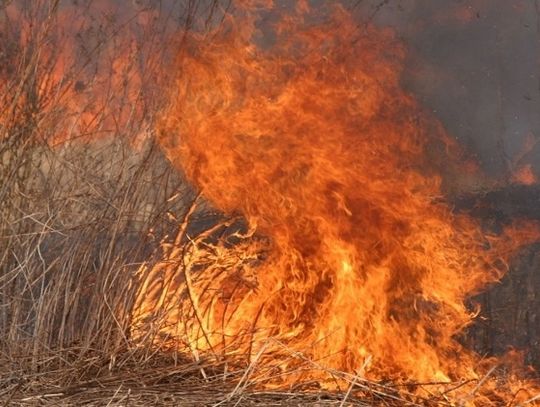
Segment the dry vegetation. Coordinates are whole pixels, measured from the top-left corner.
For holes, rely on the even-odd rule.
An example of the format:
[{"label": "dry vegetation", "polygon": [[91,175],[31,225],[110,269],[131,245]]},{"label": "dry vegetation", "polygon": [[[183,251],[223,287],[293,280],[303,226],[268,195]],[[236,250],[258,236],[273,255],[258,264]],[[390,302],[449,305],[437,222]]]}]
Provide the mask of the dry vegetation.
[{"label": "dry vegetation", "polygon": [[[151,335],[133,345],[130,315],[139,288],[137,272],[142,263],[150,259],[166,236],[176,237],[178,226],[197,197],[153,141],[152,124],[160,104],[156,65],[138,63],[136,54],[127,64],[137,67],[145,93],[133,99],[122,89],[114,89],[100,109],[92,110],[92,123],[81,136],[81,128],[66,103],[76,89],[92,94],[94,83],[87,73],[83,84],[77,75],[89,66],[90,62],[67,67],[60,81],[51,73],[60,54],[45,50],[62,48],[57,28],[60,2],[26,2],[26,14],[15,22],[6,10],[9,2],[0,2],[0,388],[0,402],[6,405],[333,405],[448,405],[443,394],[429,402],[405,394],[402,387],[365,382],[339,372],[327,372],[351,384],[340,394],[320,392],[312,382],[285,391],[259,392],[256,385],[263,378],[280,373],[253,369],[256,359],[248,364],[241,355],[238,361],[213,359],[206,361],[193,354],[183,355],[157,348]],[[98,24],[102,31],[89,53],[89,61],[107,51],[119,38],[118,21],[111,18],[110,26]],[[197,10],[197,2],[191,1],[178,2],[182,15],[178,26],[190,25],[195,12],[213,13],[213,7]],[[195,231],[200,231],[220,218],[204,205],[194,215]],[[116,126],[110,127],[111,118],[118,109],[132,109],[137,112]],[[20,21],[34,21],[32,34],[21,47]],[[164,37],[139,38],[143,46],[156,47]],[[194,244],[182,228],[179,242],[183,245]],[[312,361],[297,363],[298,368],[314,368]],[[303,355],[291,353],[289,357],[301,360]]]},{"label": "dry vegetation", "polygon": [[[301,404],[340,405],[353,399],[350,394],[319,394],[291,389],[287,392],[258,392],[253,390],[252,372],[243,363],[204,361],[155,348],[149,334],[146,343],[132,344],[130,313],[139,287],[136,273],[143,262],[150,259],[164,237],[171,233],[176,236],[178,225],[195,198],[195,194],[171,166],[153,140],[152,124],[159,105],[155,97],[159,92],[156,65],[142,55],[132,55],[121,87],[103,96],[103,76],[113,75],[111,66],[91,72],[93,61],[122,45],[122,21],[104,13],[102,21],[93,21],[74,36],[75,44],[62,34],[62,2],[20,2],[22,13],[14,17],[9,11],[9,2],[1,2],[0,96],[0,401],[5,405],[282,405]],[[178,26],[191,25],[198,3],[177,2],[182,18],[177,21]],[[139,51],[151,46],[159,53],[164,47],[163,34],[138,38]],[[203,205],[195,215],[196,231],[216,221],[216,216]],[[142,80],[144,91],[134,99],[127,90],[134,77]],[[68,48],[86,54],[82,60],[70,58],[61,51]],[[82,93],[89,96],[84,107],[69,104]],[[61,58],[69,59],[58,76],[56,67]],[[383,388],[374,388],[372,397],[385,398]],[[79,7],[92,9],[92,0]],[[122,112],[131,109],[127,120]],[[212,6],[202,12],[214,13]]]}]

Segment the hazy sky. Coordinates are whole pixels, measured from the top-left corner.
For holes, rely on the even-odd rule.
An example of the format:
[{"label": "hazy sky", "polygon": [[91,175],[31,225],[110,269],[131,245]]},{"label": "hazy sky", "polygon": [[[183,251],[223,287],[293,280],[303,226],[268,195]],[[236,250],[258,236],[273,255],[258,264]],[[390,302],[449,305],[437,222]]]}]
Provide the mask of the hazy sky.
[{"label": "hazy sky", "polygon": [[[433,111],[451,133],[477,155],[482,168],[490,174],[499,176],[505,173],[520,154],[527,141],[540,139],[540,0],[367,0],[356,2],[363,15],[371,15],[378,9],[373,19],[376,24],[394,27],[399,36],[403,38],[409,49],[406,83],[428,109]],[[540,146],[536,146],[523,158],[522,163],[532,163],[537,175],[540,171]]]}]

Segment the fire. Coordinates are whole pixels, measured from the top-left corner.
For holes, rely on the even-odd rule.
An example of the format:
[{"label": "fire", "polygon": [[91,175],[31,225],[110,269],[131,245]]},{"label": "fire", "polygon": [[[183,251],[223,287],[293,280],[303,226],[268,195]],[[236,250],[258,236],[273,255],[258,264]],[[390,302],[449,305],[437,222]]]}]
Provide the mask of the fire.
[{"label": "fire", "polygon": [[512,174],[512,181],[519,184],[528,185],[532,185],[537,183],[537,179],[532,167],[529,163],[520,168]]},{"label": "fire", "polygon": [[[112,135],[122,135],[127,139],[146,137],[149,124],[148,116],[155,99],[156,87],[156,77],[161,77],[159,69],[164,60],[162,50],[158,47],[171,33],[159,27],[164,24],[153,9],[136,9],[133,5],[121,8],[117,7],[110,0],[93,0],[85,6],[75,3],[40,0],[32,2],[8,2],[2,10],[2,30],[0,36],[6,39],[0,47],[0,54],[7,71],[0,69],[0,90],[2,94],[0,117],[0,126],[19,116],[26,110],[40,110],[31,120],[35,122],[38,133],[52,145],[57,145],[69,140],[92,141]],[[12,83],[13,78],[25,77],[25,83]],[[20,121],[25,122],[29,119],[21,116]],[[132,135],[134,127],[138,134]],[[135,140],[133,145],[143,140]],[[46,132],[38,129],[45,128]]]},{"label": "fire", "polygon": [[[230,240],[211,238],[217,227],[181,245],[186,229],[184,222],[175,243],[163,245],[162,262],[145,265],[139,272],[144,283],[134,311],[135,330],[159,313],[162,322],[156,342],[183,346],[197,356],[202,352],[218,355],[247,355],[249,361],[286,366],[278,357],[280,346],[297,352],[329,369],[359,373],[367,379],[421,382],[465,381],[451,395],[467,404],[488,405],[490,394],[510,394],[519,382],[482,379],[482,391],[474,388],[496,361],[484,361],[461,345],[458,337],[474,318],[465,300],[501,278],[513,249],[538,237],[536,227],[515,227],[496,237],[485,233],[477,221],[466,215],[454,213],[442,194],[440,166],[427,158],[429,151],[442,147],[446,136],[399,83],[405,50],[391,32],[368,26],[360,27],[342,6],[331,6],[324,21],[304,2],[280,15],[269,3],[242,1],[242,6],[206,35],[194,33],[186,39],[187,49],[178,57],[178,79],[159,125],[160,142],[171,159],[215,207],[232,216],[242,214],[248,225]],[[333,388],[336,382],[309,371],[268,381],[266,385],[283,385],[299,379],[316,378],[323,386]],[[522,401],[532,397],[531,386],[516,397]]]}]

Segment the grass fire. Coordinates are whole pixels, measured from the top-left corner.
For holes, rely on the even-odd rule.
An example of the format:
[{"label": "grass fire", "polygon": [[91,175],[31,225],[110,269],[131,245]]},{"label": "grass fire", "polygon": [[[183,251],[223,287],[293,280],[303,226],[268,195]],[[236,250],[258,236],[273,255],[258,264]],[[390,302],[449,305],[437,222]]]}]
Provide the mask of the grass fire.
[{"label": "grass fire", "polygon": [[[360,2],[251,0],[219,1],[158,0],[126,3],[114,0],[44,1],[0,2],[0,175],[0,257],[0,399],[7,405],[238,405],[524,406],[540,404],[540,380],[530,348],[509,342],[503,352],[496,350],[498,320],[489,297],[527,256],[535,256],[540,239],[533,129],[510,154],[502,141],[505,170],[497,174],[429,103],[429,91],[454,79],[443,68],[416,66],[425,59],[408,42],[404,22],[430,12],[436,22],[461,30],[490,16],[490,6],[479,0],[466,5],[415,6],[389,1]],[[525,311],[531,321],[527,334],[530,344],[540,338],[534,307],[509,310],[500,298],[500,313],[518,321]],[[475,342],[483,322],[492,344],[484,347]],[[526,304],[533,304],[539,284],[528,283]],[[410,42],[426,24],[414,23]],[[418,86],[419,72],[432,72]]]}]

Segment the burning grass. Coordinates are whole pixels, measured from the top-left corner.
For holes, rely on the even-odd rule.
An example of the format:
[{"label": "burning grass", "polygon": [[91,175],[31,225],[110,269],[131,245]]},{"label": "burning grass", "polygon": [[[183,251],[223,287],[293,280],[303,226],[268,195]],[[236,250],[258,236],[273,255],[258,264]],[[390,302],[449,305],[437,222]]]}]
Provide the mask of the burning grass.
[{"label": "burning grass", "polygon": [[[1,4],[0,132],[0,400],[7,405],[404,405],[509,404],[536,402],[531,382],[517,380],[499,361],[490,361],[487,369],[480,358],[462,361],[454,354],[456,371],[447,371],[438,380],[431,365],[425,369],[430,380],[404,376],[418,360],[399,361],[372,353],[398,341],[369,332],[340,334],[349,328],[348,312],[357,301],[381,305],[381,298],[349,296],[356,268],[360,263],[358,225],[376,236],[372,223],[383,227],[386,220],[406,235],[406,219],[396,222],[380,211],[378,220],[365,217],[362,200],[346,183],[328,183],[343,162],[360,157],[366,144],[354,144],[344,161],[326,152],[321,132],[316,146],[324,156],[310,167],[327,169],[322,183],[308,183],[318,192],[322,184],[331,199],[330,222],[312,222],[326,202],[314,200],[316,209],[303,207],[301,186],[313,175],[305,162],[296,163],[295,158],[312,159],[317,151],[300,149],[295,126],[287,132],[290,150],[307,154],[288,155],[289,175],[266,166],[277,150],[268,123],[242,110],[243,100],[266,112],[277,129],[284,113],[271,104],[301,106],[307,112],[319,111],[334,126],[335,134],[358,126],[350,111],[359,108],[368,130],[370,120],[390,119],[417,107],[410,97],[397,92],[384,115],[377,119],[378,105],[387,105],[376,83],[389,81],[384,90],[396,91],[398,65],[386,58],[380,71],[339,65],[343,59],[332,53],[322,59],[307,51],[308,60],[297,64],[307,40],[322,38],[318,29],[299,32],[300,54],[291,46],[292,60],[274,70],[272,63],[283,62],[288,54],[252,57],[253,45],[245,47],[255,23],[249,14],[239,39],[234,29],[222,33],[216,22],[233,29],[235,20],[216,2],[177,2],[163,14],[153,7],[114,9],[112,2],[90,0],[79,6],[43,1]],[[178,125],[197,130],[227,130],[219,113],[225,105],[236,125],[232,145],[245,154],[227,161],[227,141],[218,146],[226,167],[203,171],[186,167],[187,176],[205,195],[198,194],[163,154],[163,145],[174,162],[184,153],[185,165],[198,163],[194,143],[176,156]],[[439,181],[421,180],[411,168],[407,154],[422,159],[423,126],[406,115],[383,130],[412,137],[414,145],[398,144],[403,153],[396,168],[376,167],[392,181],[417,180],[419,184],[397,197],[417,196],[420,208],[444,225],[437,216],[454,217],[443,205],[429,206],[440,198]],[[171,54],[181,54],[181,72],[189,72],[198,94],[177,92],[185,99],[180,109],[203,108],[178,121],[177,101],[162,100],[175,66]],[[442,317],[433,321],[454,329],[457,322],[444,319],[463,306],[453,298],[439,309],[435,300],[414,301],[395,290],[390,292],[406,311]],[[331,71],[337,65],[355,72],[365,86],[365,99],[352,92],[347,106],[331,98],[344,70]],[[392,36],[375,31],[358,40],[363,51],[377,51],[366,61],[371,65]],[[462,350],[444,335],[438,344],[429,332],[411,342],[411,347],[429,345],[436,350]],[[318,79],[329,73],[332,84],[321,107],[301,98],[323,88]],[[303,291],[283,289],[284,297],[272,298],[276,275],[284,285],[317,281]],[[401,249],[399,238],[386,247],[382,238],[372,248],[380,265],[388,253]],[[270,183],[248,183],[254,163]],[[254,99],[240,99],[234,81],[248,79],[240,91],[254,90]],[[234,63],[212,54],[218,44],[236,58]],[[294,38],[299,33],[284,20],[275,27]],[[209,183],[230,172],[222,188],[208,189]],[[376,202],[384,202],[385,183],[376,184]],[[333,288],[346,288],[331,306],[322,304],[325,298],[335,299]],[[354,214],[357,228],[336,232]],[[277,234],[273,228],[283,214],[287,220]],[[366,139],[373,153],[389,153]],[[337,51],[349,33],[338,31]],[[482,373],[461,378],[460,373],[476,368]],[[299,2],[295,13],[307,13],[306,2]],[[417,335],[414,318],[403,325]],[[369,285],[373,291],[388,284],[377,280]],[[235,178],[237,164],[242,166],[245,178]],[[262,185],[280,193],[265,197]],[[465,220],[462,229],[480,237]],[[404,179],[391,178],[398,166]],[[229,72],[213,71],[215,61]],[[459,328],[471,319],[460,314]],[[177,6],[182,19],[170,17]],[[308,85],[307,92],[293,89],[297,85]],[[340,123],[331,121],[335,113],[341,113]],[[313,307],[306,298],[319,295]],[[207,143],[204,150],[211,153],[216,147]],[[331,171],[324,164],[336,158]],[[278,201],[279,213],[269,213]],[[200,30],[193,38],[186,29]],[[352,168],[345,178],[359,175]],[[156,128],[169,131],[155,136]],[[310,130],[321,127],[312,120]],[[482,285],[475,274],[474,287]],[[359,355],[360,340],[366,340]]]},{"label": "burning grass", "polygon": [[[12,369],[9,373],[0,376],[2,387],[0,398],[6,405],[21,406],[44,405],[84,405],[93,406],[110,405],[133,406],[156,405],[177,405],[194,406],[198,405],[231,406],[239,405],[256,406],[274,405],[279,406],[309,405],[326,406],[456,406],[452,393],[463,383],[448,383],[444,385],[445,391],[437,390],[427,397],[419,397],[416,393],[416,388],[423,387],[428,395],[434,387],[441,388],[441,383],[406,383],[395,385],[389,382],[381,383],[371,382],[353,375],[335,371],[324,371],[348,386],[341,391],[325,391],[319,388],[317,382],[303,382],[286,389],[260,390],[260,373],[251,366],[244,369],[236,367],[233,359],[229,358],[226,364],[200,360],[196,362],[178,355],[161,353],[150,355],[146,352],[124,349],[111,361],[111,355],[94,350],[82,357],[77,349],[73,347],[49,357],[40,364],[41,372],[30,373],[25,370]],[[305,368],[314,369],[314,362],[304,359]],[[290,355],[291,359],[300,359],[300,355]],[[271,376],[272,372],[263,372],[266,378]],[[13,364],[13,360],[4,362]]]},{"label": "burning grass", "polygon": [[[514,373],[507,369],[513,365],[515,369],[519,364],[493,360],[479,361],[474,370],[487,372],[473,379],[424,382],[406,380],[366,380],[370,359],[353,374],[327,367],[332,354],[317,359],[312,356],[317,343],[298,351],[287,344],[287,338],[272,336],[271,331],[257,326],[256,318],[242,334],[227,335],[227,327],[236,311],[234,297],[245,298],[247,292],[257,292],[257,280],[251,273],[266,260],[268,242],[247,229],[244,221],[238,218],[222,219],[196,235],[187,233],[190,218],[196,211],[196,199],[183,218],[177,235],[163,242],[156,258],[142,267],[138,273],[142,282],[134,308],[132,337],[136,343],[147,343],[150,348],[175,351],[199,363],[208,363],[212,366],[222,366],[224,379],[230,377],[234,388],[228,390],[220,404],[235,403],[236,397],[247,401],[264,393],[278,405],[283,392],[298,396],[300,405],[318,397],[339,405],[368,405],[409,406],[432,405],[436,406],[473,405],[528,405],[536,400],[527,381],[511,383]],[[230,310],[220,310],[221,325],[212,324],[215,303],[224,303]],[[199,373],[204,379],[207,375],[202,367]],[[247,342],[251,345],[246,351],[242,346]],[[270,390],[262,393],[255,390],[262,388]],[[515,399],[508,399],[507,394],[512,394]],[[293,399],[283,401],[287,406]]]}]

